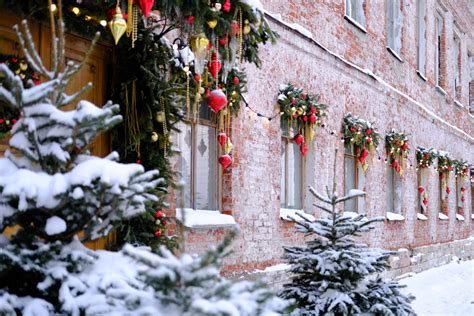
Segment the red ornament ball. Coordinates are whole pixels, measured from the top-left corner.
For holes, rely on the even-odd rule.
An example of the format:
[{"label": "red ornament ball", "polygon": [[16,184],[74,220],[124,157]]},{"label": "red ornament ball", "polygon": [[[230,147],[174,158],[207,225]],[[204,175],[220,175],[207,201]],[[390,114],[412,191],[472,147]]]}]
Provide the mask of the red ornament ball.
[{"label": "red ornament ball", "polygon": [[306,144],[304,142],[300,147],[300,151],[302,155],[302,156],[306,156],[307,152],[308,149]]},{"label": "red ornament ball", "polygon": [[317,121],[317,117],[313,112],[309,117],[310,124],[311,123],[315,123]]},{"label": "red ornament ball", "polygon": [[195,74],[194,76],[194,80],[196,81],[200,81],[201,78],[199,74]]},{"label": "red ornament ball", "polygon": [[236,75],[232,80],[234,85],[238,85],[240,81],[240,80]]},{"label": "red ornament ball", "polygon": [[220,163],[224,170],[225,169],[232,163],[232,158],[227,154],[223,154],[225,155],[221,155],[218,160],[219,163],[219,165]]},{"label": "red ornament ball", "polygon": [[211,91],[209,95],[206,100],[207,103],[210,108],[216,113],[220,111],[222,109],[227,105],[227,98],[225,94],[220,89],[216,89],[212,91]]},{"label": "red ornament ball", "polygon": [[156,230],[158,231],[155,231],[154,235],[157,237],[160,237],[162,234],[161,230]]},{"label": "red ornament ball", "polygon": [[300,145],[304,142],[304,138],[302,134],[298,134],[294,136],[294,140],[297,145]]},{"label": "red ornament ball", "polygon": [[158,218],[162,218],[164,214],[161,210],[157,210],[155,213],[155,217]]}]

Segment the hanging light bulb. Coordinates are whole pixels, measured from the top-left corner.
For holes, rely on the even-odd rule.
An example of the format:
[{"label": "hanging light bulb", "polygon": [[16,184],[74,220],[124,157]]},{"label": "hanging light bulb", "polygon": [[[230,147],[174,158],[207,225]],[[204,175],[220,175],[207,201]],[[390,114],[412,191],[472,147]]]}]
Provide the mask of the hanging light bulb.
[{"label": "hanging light bulb", "polygon": [[73,6],[72,11],[75,15],[79,15],[80,13],[80,9],[78,7],[74,7]]},{"label": "hanging light bulb", "polygon": [[116,46],[117,45],[119,40],[125,32],[127,28],[127,24],[123,17],[119,4],[119,2],[117,2],[116,11],[113,18],[109,23],[109,25],[110,29],[115,41]]},{"label": "hanging light bulb", "polygon": [[51,12],[55,12],[57,9],[57,8],[56,4],[51,4],[50,8]]}]

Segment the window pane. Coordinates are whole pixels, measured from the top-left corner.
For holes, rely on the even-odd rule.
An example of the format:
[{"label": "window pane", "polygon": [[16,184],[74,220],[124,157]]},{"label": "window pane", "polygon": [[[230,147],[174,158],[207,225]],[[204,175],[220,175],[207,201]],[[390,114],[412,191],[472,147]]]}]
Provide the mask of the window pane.
[{"label": "window pane", "polygon": [[[357,166],[358,170],[357,171],[357,189],[362,190],[364,189],[365,176],[365,172],[363,170],[362,164],[358,163]],[[356,199],[357,205],[357,210],[359,214],[365,214],[365,199],[362,197],[360,197]]]},{"label": "window pane", "polygon": [[417,0],[417,24],[418,54],[418,69],[423,75],[425,72],[425,54],[426,45],[425,34],[426,24],[425,20],[426,14],[426,5],[425,0]]},{"label": "window pane", "polygon": [[173,145],[180,153],[177,160],[177,164],[175,169],[179,174],[178,176],[183,185],[181,192],[177,192],[176,199],[177,207],[182,207],[191,208],[191,168],[192,164],[191,153],[192,140],[191,129],[190,125],[186,124],[180,121],[176,126],[182,132],[173,134]]},{"label": "window pane", "polygon": [[[345,193],[347,194],[350,189],[356,189],[356,173],[355,166],[356,168],[356,163],[354,158],[346,155],[344,159],[344,177]],[[344,211],[353,212],[357,212],[357,199],[351,199],[344,202]]]},{"label": "window pane", "polygon": [[393,170],[394,170],[389,164],[387,167],[386,182],[387,180],[387,211],[392,212],[394,212],[394,174]]},{"label": "window pane", "polygon": [[280,180],[280,205],[282,208],[286,208],[286,185],[285,181],[286,177],[286,165],[285,156],[286,140],[282,139],[281,145],[280,160],[281,175]]},{"label": "window pane", "polygon": [[195,154],[195,201],[194,205],[195,209],[206,210],[218,210],[217,196],[218,190],[218,176],[217,172],[218,168],[217,160],[216,133],[214,128],[203,125],[196,125],[196,148],[194,152]]},{"label": "window pane", "polygon": [[288,196],[287,198],[288,208],[295,209],[302,209],[302,193],[301,189],[302,181],[302,158],[300,153],[299,146],[294,143],[289,143],[288,146],[288,189],[287,187]]}]

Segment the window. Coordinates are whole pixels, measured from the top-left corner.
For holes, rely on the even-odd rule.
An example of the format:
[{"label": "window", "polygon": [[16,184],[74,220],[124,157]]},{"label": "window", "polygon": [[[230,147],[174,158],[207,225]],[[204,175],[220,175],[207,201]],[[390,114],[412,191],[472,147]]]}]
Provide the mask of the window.
[{"label": "window", "polygon": [[345,4],[345,15],[349,18],[359,26],[363,28],[365,27],[365,23],[364,2],[366,0],[346,0]]},{"label": "window", "polygon": [[386,176],[387,184],[387,211],[397,214],[401,214],[401,181],[400,177],[393,167],[389,164],[387,167],[387,172]]},{"label": "window", "polygon": [[[427,214],[428,196],[427,195],[428,182],[429,170],[428,168],[421,168],[417,171],[418,189],[419,213],[420,213],[424,215],[428,215]],[[424,203],[425,198],[426,199],[426,203]]]},{"label": "window", "polygon": [[457,205],[456,210],[457,208],[457,213],[462,214],[464,209],[464,200],[465,192],[464,181],[463,177],[458,176],[456,179],[456,201]]},{"label": "window", "polygon": [[389,49],[392,53],[396,54],[399,59],[401,51],[402,41],[402,34],[401,30],[403,21],[402,23],[403,18],[401,8],[401,0],[389,0],[387,4],[388,14],[387,13],[388,21],[388,27],[387,34],[388,38],[387,45]]},{"label": "window", "polygon": [[210,122],[211,110],[206,106],[201,106],[199,116],[196,122],[181,122],[177,124],[177,128],[182,132],[174,134],[174,144],[181,153],[177,162],[176,170],[180,173],[181,178],[184,183],[183,192],[176,195],[178,207],[190,208],[198,210],[219,210],[219,204],[218,198],[219,190],[219,165],[217,161],[218,149],[216,135],[216,126]]},{"label": "window", "polygon": [[439,173],[439,180],[440,178],[439,184],[440,196],[439,194],[440,202],[440,213],[447,215],[448,215],[448,196],[450,191],[449,184],[449,179],[447,179],[447,175],[442,173]]},{"label": "window", "polygon": [[303,193],[302,189],[303,185],[303,156],[301,155],[299,146],[293,141],[293,134],[291,130],[289,130],[288,126],[284,127],[282,125],[282,136],[280,160],[281,170],[281,178],[280,207],[282,208],[302,210]]},{"label": "window", "polygon": [[469,70],[470,76],[469,87],[469,109],[471,113],[474,113],[474,56],[471,54],[468,55],[469,64],[470,72]]},{"label": "window", "polygon": [[426,69],[426,59],[425,61],[426,55],[426,0],[418,0],[417,3],[417,62],[417,68],[419,73],[424,76]]},{"label": "window", "polygon": [[455,62],[454,84],[455,99],[459,101],[460,99],[461,101],[462,93],[461,68],[461,42],[460,37],[457,32],[454,32],[454,55],[455,59],[454,64]]},{"label": "window", "polygon": [[[364,172],[360,163],[359,164],[355,153],[354,146],[348,147],[346,146],[345,150],[344,159],[344,190],[346,194],[352,189],[356,189],[363,190],[364,184]],[[363,197],[358,197],[358,198],[345,201],[344,207],[344,211],[349,212],[357,212],[360,214],[365,214],[365,201]]]},{"label": "window", "polygon": [[436,38],[435,61],[435,77],[436,85],[443,88],[444,87],[445,65],[445,56],[444,52],[445,44],[443,40],[444,34],[444,23],[443,19],[440,14],[437,14],[435,21],[435,34]]}]

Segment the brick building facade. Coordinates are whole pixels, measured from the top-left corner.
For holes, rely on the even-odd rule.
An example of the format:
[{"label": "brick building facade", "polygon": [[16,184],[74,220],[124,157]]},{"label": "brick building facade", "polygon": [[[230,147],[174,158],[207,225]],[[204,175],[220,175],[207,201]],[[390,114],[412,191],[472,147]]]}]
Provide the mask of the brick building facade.
[{"label": "brick building facade", "polygon": [[[269,23],[280,36],[276,44],[261,47],[262,67],[258,69],[252,65],[245,65],[249,84],[246,99],[253,110],[244,110],[232,121],[233,165],[221,174],[195,162],[191,166],[183,167],[183,161],[175,163],[182,172],[185,168],[189,175],[183,183],[186,191],[185,199],[198,201],[202,192],[208,200],[211,190],[220,213],[231,215],[242,231],[234,244],[234,252],[227,262],[227,272],[250,271],[281,263],[282,246],[302,243],[304,237],[295,232],[294,224],[281,218],[281,208],[292,208],[284,200],[300,200],[293,207],[320,217],[306,188],[310,185],[322,191],[332,180],[334,153],[337,148],[338,192],[343,192],[348,185],[348,172],[360,173],[356,168],[349,168],[340,134],[344,114],[349,112],[375,124],[383,138],[393,128],[408,134],[411,147],[409,158],[411,165],[416,163],[415,146],[431,147],[448,152],[452,158],[474,163],[474,116],[469,112],[473,105],[474,69],[474,6],[468,1],[428,1],[406,0],[384,1],[353,0],[341,1],[302,1],[262,0]],[[378,225],[366,239],[368,244],[396,250],[402,248],[400,259],[406,263],[393,264],[403,272],[424,261],[424,268],[442,263],[445,257],[454,254],[468,257],[474,254],[468,238],[474,234],[472,186],[468,178],[462,185],[467,188],[464,202],[458,202],[456,180],[451,176],[449,185],[453,192],[447,196],[447,219],[440,219],[441,196],[438,172],[431,167],[424,177],[429,201],[424,220],[419,219],[418,172],[410,165],[394,187],[388,184],[383,140],[378,148],[381,159],[375,153],[370,160],[370,168],[354,182],[356,187],[367,192],[367,196],[355,207],[370,217],[386,216],[392,199],[402,220],[386,220]],[[278,118],[267,120],[279,112],[277,101],[279,85],[292,83],[310,93],[320,93],[321,102],[329,105],[324,128],[320,126],[306,156],[303,160],[286,142]],[[220,240],[228,228],[212,222],[206,225],[195,225],[187,230],[188,250],[199,251]],[[216,149],[210,136],[207,142],[197,140],[188,150],[195,155]],[[219,179],[214,187],[201,183],[199,177]],[[182,199],[175,192],[170,207],[174,210]],[[184,202],[186,207],[197,209],[199,202]],[[414,260],[420,252],[427,258]]]}]

